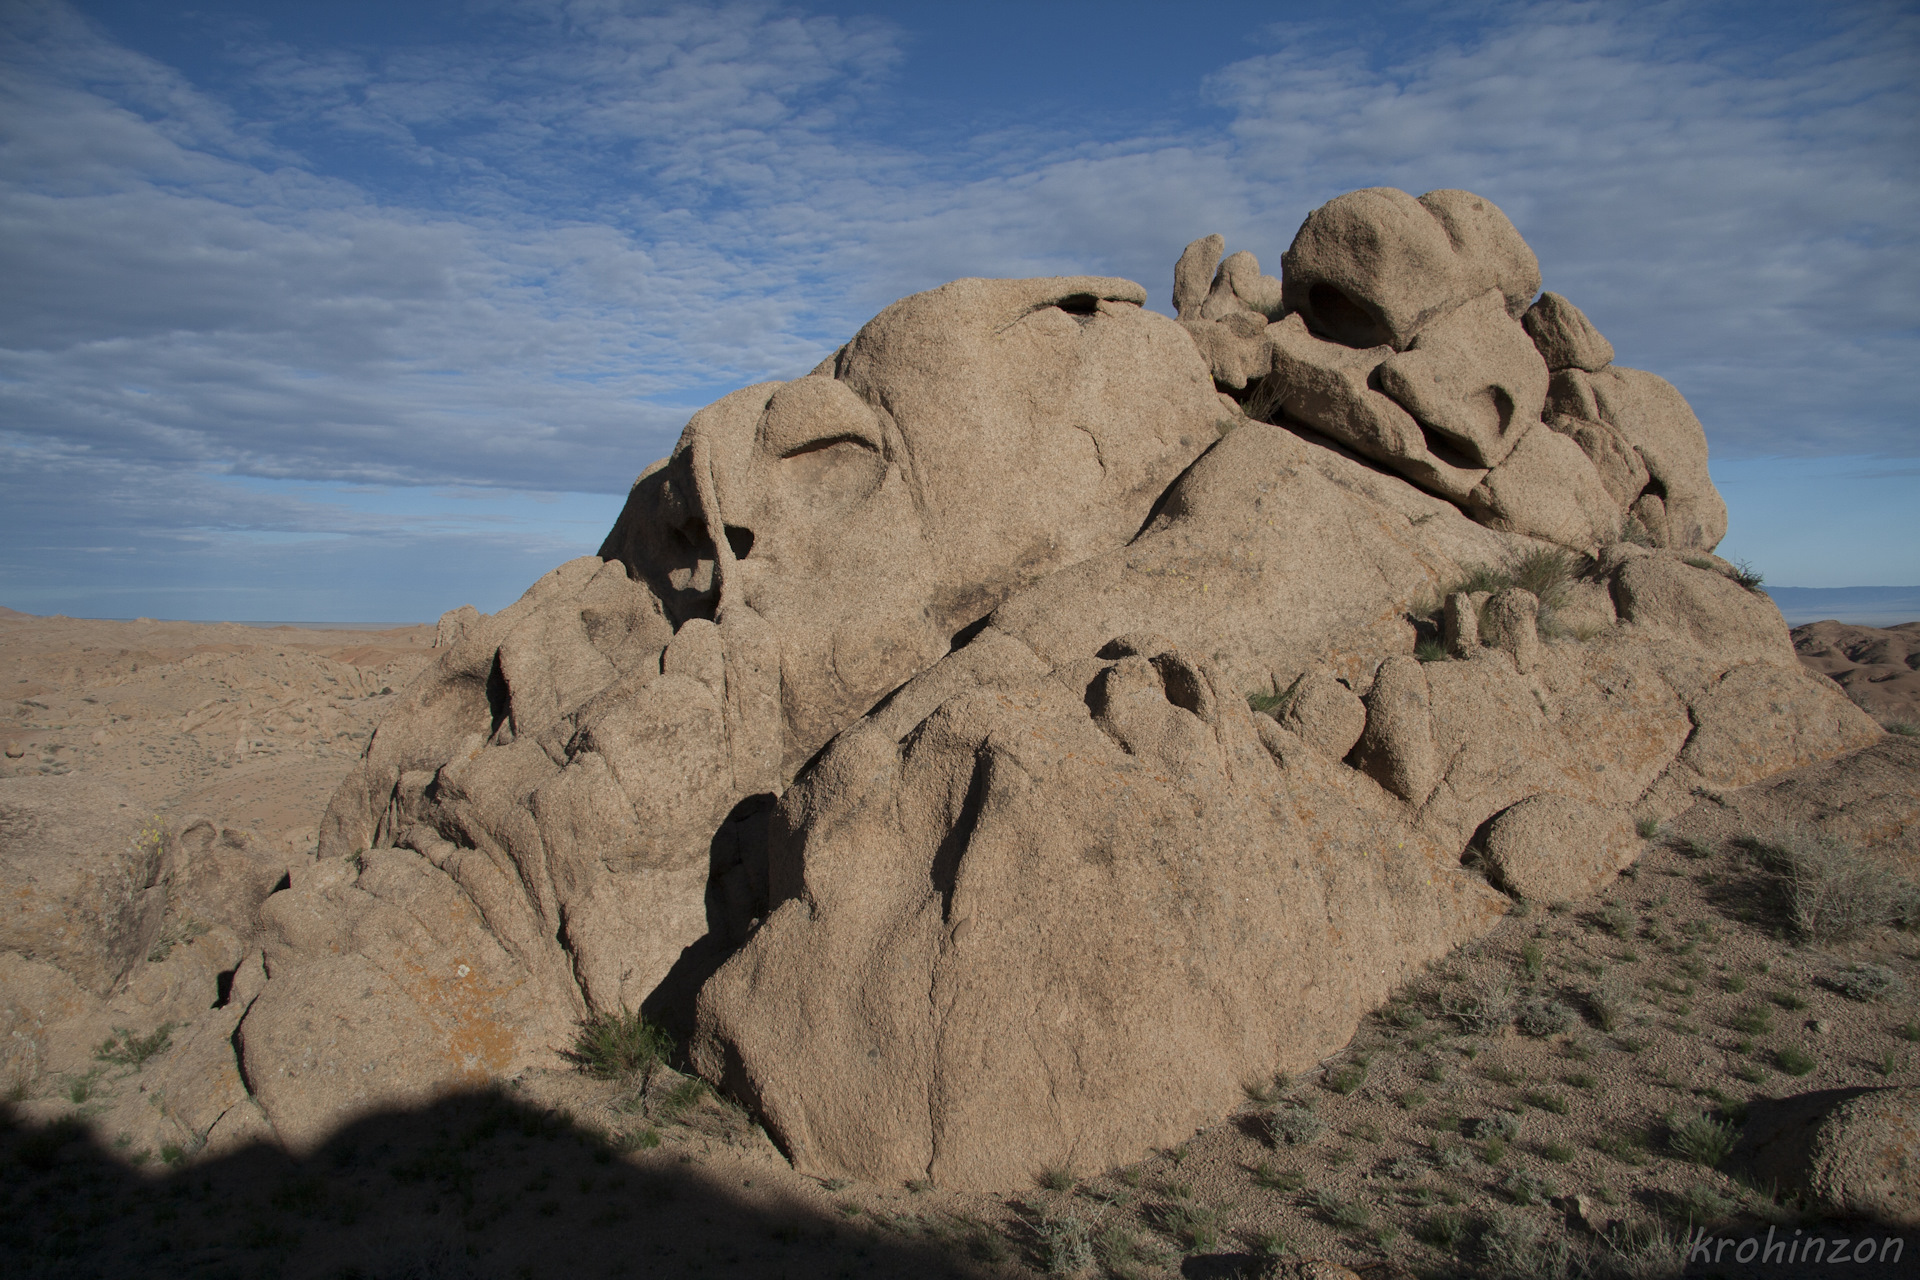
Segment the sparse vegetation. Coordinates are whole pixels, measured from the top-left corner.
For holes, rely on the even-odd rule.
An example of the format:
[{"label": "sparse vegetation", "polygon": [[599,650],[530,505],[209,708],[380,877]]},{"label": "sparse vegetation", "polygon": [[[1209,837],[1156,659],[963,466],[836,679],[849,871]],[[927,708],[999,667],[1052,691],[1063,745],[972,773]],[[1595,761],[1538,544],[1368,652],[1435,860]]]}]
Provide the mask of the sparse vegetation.
[{"label": "sparse vegetation", "polygon": [[1685,1117],[1669,1117],[1668,1147],[1676,1154],[1694,1163],[1714,1168],[1724,1160],[1738,1140],[1739,1132],[1735,1125],[1716,1120],[1704,1114],[1693,1114]]},{"label": "sparse vegetation", "polygon": [[1780,1070],[1791,1076],[1800,1077],[1811,1073],[1817,1065],[1817,1060],[1809,1054],[1795,1046],[1786,1046],[1776,1051],[1774,1056],[1776,1064]]},{"label": "sparse vegetation", "polygon": [[147,1061],[168,1047],[175,1024],[166,1021],[146,1036],[140,1036],[125,1028],[116,1027],[111,1035],[95,1049],[94,1055],[97,1060],[111,1064],[139,1068]]},{"label": "sparse vegetation", "polygon": [[1768,879],[1777,905],[1797,936],[1823,945],[1842,941],[1868,928],[1884,925],[1911,927],[1920,922],[1920,888],[1846,842],[1801,828],[1785,830],[1768,839],[1748,839],[1741,842]]},{"label": "sparse vegetation", "polygon": [[1262,1118],[1262,1124],[1272,1144],[1293,1146],[1310,1143],[1325,1131],[1325,1123],[1310,1110],[1299,1106],[1280,1106],[1267,1111]]},{"label": "sparse vegetation", "polygon": [[658,1067],[664,1064],[672,1050],[671,1040],[664,1031],[645,1019],[637,1012],[623,1011],[616,1014],[594,1016],[584,1023],[572,1049],[563,1054],[590,1075],[604,1079],[624,1079],[636,1077],[644,1084]]},{"label": "sparse vegetation", "polygon": [[1897,974],[1883,965],[1868,963],[1854,963],[1826,980],[1826,985],[1847,998],[1862,1002],[1876,1001],[1903,986]]},{"label": "sparse vegetation", "polygon": [[1515,1021],[1521,1031],[1530,1036],[1545,1037],[1562,1033],[1570,1029],[1575,1020],[1574,1012],[1560,1001],[1541,997],[1533,997],[1522,1002]]}]

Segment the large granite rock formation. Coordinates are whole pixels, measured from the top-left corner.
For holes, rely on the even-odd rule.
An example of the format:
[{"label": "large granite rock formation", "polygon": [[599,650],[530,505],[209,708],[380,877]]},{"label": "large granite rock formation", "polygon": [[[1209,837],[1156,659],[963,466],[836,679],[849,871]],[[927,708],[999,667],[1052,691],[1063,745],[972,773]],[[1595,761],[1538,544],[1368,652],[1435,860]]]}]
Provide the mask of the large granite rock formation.
[{"label": "large granite rock formation", "polygon": [[643,472],[600,554],[558,567],[506,611],[443,618],[441,656],[388,718],[327,812],[319,859],[261,907],[265,981],[237,1028],[246,1081],[283,1142],[306,1145],[357,1108],[552,1063],[582,1016],[638,1006],[683,1023],[699,1069],[753,1107],[798,1166],[812,1172],[993,1188],[1023,1184],[1039,1166],[1127,1161],[1229,1111],[1243,1081],[1324,1057],[1401,978],[1487,927],[1515,896],[1570,896],[1598,885],[1635,854],[1631,821],[1669,816],[1695,797],[1873,743],[1882,731],[1832,686],[1800,669],[1777,611],[1709,553],[1725,526],[1699,423],[1670,385],[1611,365],[1611,348],[1570,302],[1539,291],[1539,265],[1500,210],[1467,192],[1342,196],[1307,219],[1275,280],[1214,236],[1190,245],[1176,269],[1176,322],[1146,311],[1138,285],[1101,278],[956,282],[891,306],[805,379],[746,388],[694,415],[672,456]]}]

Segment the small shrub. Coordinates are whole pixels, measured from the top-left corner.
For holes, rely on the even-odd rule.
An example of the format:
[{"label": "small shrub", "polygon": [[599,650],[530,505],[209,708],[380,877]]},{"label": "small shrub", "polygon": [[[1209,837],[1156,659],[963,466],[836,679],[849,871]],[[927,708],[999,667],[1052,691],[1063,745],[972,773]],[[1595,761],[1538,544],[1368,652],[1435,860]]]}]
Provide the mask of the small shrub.
[{"label": "small shrub", "polygon": [[1888,732],[1901,736],[1910,737],[1920,737],[1920,724],[1904,721],[1889,722],[1885,727]]},{"label": "small shrub", "polygon": [[1735,1076],[1743,1081],[1756,1084],[1763,1082],[1766,1078],[1766,1074],[1763,1068],[1752,1062],[1744,1062],[1734,1069]]},{"label": "small shrub", "polygon": [[1046,1217],[1033,1226],[1039,1261],[1048,1275],[1077,1275],[1092,1269],[1096,1260],[1087,1224],[1076,1216]]},{"label": "small shrub", "polygon": [[111,1035],[96,1048],[94,1056],[98,1060],[116,1065],[130,1066],[138,1069],[148,1060],[167,1048],[175,1024],[166,1021],[144,1038],[125,1028],[116,1027]]},{"label": "small shrub", "polygon": [[1776,1065],[1789,1076],[1802,1077],[1812,1072],[1817,1065],[1817,1061],[1810,1055],[1794,1046],[1785,1046],[1774,1054]]},{"label": "small shrub", "polygon": [[1422,1223],[1417,1233],[1422,1240],[1437,1249],[1450,1253],[1455,1252],[1466,1239],[1469,1225],[1463,1215],[1453,1210],[1439,1210],[1429,1215]]},{"label": "small shrub", "polygon": [[602,1079],[625,1079],[638,1076],[644,1085],[672,1052],[672,1042],[666,1032],[645,1019],[637,1012],[623,1011],[619,1013],[595,1016],[584,1022],[572,1049],[562,1053],[588,1074]]},{"label": "small shrub", "polygon": [[1456,986],[1443,990],[1440,997],[1441,1011],[1469,1035],[1496,1035],[1512,1023],[1515,1010],[1515,998],[1511,986],[1504,979],[1490,973],[1476,973],[1464,979]]},{"label": "small shrub", "polygon": [[175,946],[189,943],[209,932],[211,926],[191,916],[170,918],[165,921],[146,958],[149,963],[158,963],[166,960]]},{"label": "small shrub", "polygon": [[1422,663],[1431,663],[1448,661],[1451,655],[1440,641],[1433,639],[1422,639],[1416,643],[1414,654],[1416,660]]},{"label": "small shrub", "polygon": [[1066,1192],[1071,1190],[1076,1181],[1072,1171],[1064,1167],[1046,1167],[1038,1175],[1037,1182],[1042,1188],[1057,1192]]},{"label": "small shrub", "polygon": [[1615,939],[1626,940],[1631,938],[1637,926],[1637,919],[1624,903],[1615,900],[1608,902],[1603,906],[1600,919],[1601,927]]},{"label": "small shrub", "polygon": [[1738,1129],[1732,1124],[1715,1120],[1703,1114],[1695,1114],[1678,1119],[1669,1118],[1668,1145],[1675,1154],[1696,1164],[1711,1168],[1720,1164],[1731,1151],[1738,1138]]},{"label": "small shrub", "polygon": [[1659,818],[1652,816],[1644,816],[1636,821],[1636,833],[1643,840],[1652,840],[1659,835],[1662,825]]},{"label": "small shrub", "polygon": [[1775,898],[1796,935],[1822,945],[1842,940],[1866,928],[1892,924],[1911,926],[1920,922],[1920,889],[1845,842],[1799,829],[1790,829],[1768,841],[1749,839],[1741,842],[1769,878]]},{"label": "small shrub", "polygon": [[1289,1193],[1296,1192],[1304,1185],[1305,1179],[1303,1174],[1292,1170],[1276,1170],[1265,1160],[1251,1169],[1252,1179],[1256,1185],[1265,1189]]},{"label": "small shrub", "polygon": [[1755,1005],[1738,1011],[1729,1017],[1728,1024],[1731,1028],[1746,1035],[1753,1036],[1768,1034],[1774,1030],[1771,1013],[1763,1007]]},{"label": "small shrub", "polygon": [[1158,1207],[1153,1216],[1157,1228],[1174,1239],[1189,1252],[1208,1252],[1218,1244],[1222,1213],[1220,1208],[1183,1200]]},{"label": "small shrub", "polygon": [[1733,570],[1728,575],[1732,581],[1751,592],[1762,594],[1763,575],[1746,561],[1735,562]]},{"label": "small shrub", "polygon": [[1465,1167],[1471,1162],[1471,1154],[1464,1144],[1456,1140],[1437,1140],[1430,1145],[1431,1159],[1436,1166],[1444,1170],[1457,1170]]},{"label": "small shrub", "polygon": [[1794,992],[1776,992],[1769,995],[1769,999],[1775,1004],[1784,1009],[1791,1011],[1799,1011],[1808,1008],[1808,1000]]},{"label": "small shrub", "polygon": [[1695,1183],[1665,1203],[1664,1207],[1668,1215],[1694,1225],[1723,1219],[1737,1206],[1707,1185]]},{"label": "small shrub", "polygon": [[1511,1142],[1519,1136],[1520,1125],[1519,1118],[1511,1113],[1497,1112],[1489,1116],[1475,1119],[1468,1126],[1468,1136],[1483,1139],[1499,1139]]},{"label": "small shrub", "polygon": [[1499,1183],[1500,1190],[1518,1205],[1529,1206],[1544,1203],[1558,1194],[1558,1187],[1552,1180],[1525,1170],[1515,1170],[1508,1173]]},{"label": "small shrub", "polygon": [[1524,945],[1521,951],[1521,963],[1524,974],[1528,981],[1536,981],[1541,977],[1544,970],[1544,953],[1537,939],[1530,939]]},{"label": "small shrub", "polygon": [[1911,1020],[1895,1030],[1894,1034],[1900,1038],[1908,1041],[1920,1043],[1920,1021]]},{"label": "small shrub", "polygon": [[1827,979],[1825,985],[1847,998],[1862,1002],[1876,1001],[1903,985],[1897,974],[1884,966],[1868,963],[1856,963]]},{"label": "small shrub", "polygon": [[1371,1219],[1371,1211],[1365,1204],[1357,1200],[1347,1200],[1328,1190],[1316,1190],[1308,1196],[1310,1206],[1333,1226],[1350,1231],[1359,1230],[1367,1226]]},{"label": "small shrub", "polygon": [[1571,1028],[1575,1018],[1573,1011],[1560,1001],[1534,996],[1521,1004],[1516,1020],[1519,1029],[1525,1034],[1535,1037],[1545,1037],[1562,1033]]},{"label": "small shrub", "polygon": [[1310,1143],[1324,1132],[1326,1125],[1311,1111],[1300,1107],[1284,1106],[1267,1111],[1261,1119],[1271,1144],[1294,1146]]},{"label": "small shrub", "polygon": [[1415,1110],[1427,1104],[1429,1098],[1427,1094],[1419,1089],[1408,1089],[1397,1096],[1396,1102],[1404,1110],[1410,1111]]},{"label": "small shrub", "polygon": [[1507,1150],[1507,1141],[1497,1137],[1486,1140],[1482,1145],[1480,1156],[1483,1162],[1491,1166],[1500,1164],[1504,1160]]},{"label": "small shrub", "polygon": [[1609,980],[1598,984],[1584,993],[1584,1003],[1595,1025],[1602,1031],[1614,1032],[1624,1024],[1630,1006],[1627,991],[1620,982]]},{"label": "small shrub", "polygon": [[1367,1078],[1367,1068],[1357,1063],[1349,1063],[1338,1067],[1330,1071],[1326,1078],[1327,1087],[1337,1094],[1347,1096],[1357,1091]]},{"label": "small shrub", "polygon": [[1541,1148],[1542,1157],[1554,1163],[1567,1163],[1573,1160],[1576,1154],[1575,1148],[1569,1144],[1555,1140],[1544,1143]]},{"label": "small shrub", "polygon": [[1586,1072],[1574,1072],[1563,1077],[1564,1082],[1571,1087],[1583,1090],[1590,1090],[1596,1087],[1598,1082],[1596,1077]]},{"label": "small shrub", "polygon": [[1746,978],[1738,973],[1725,975],[1721,980],[1721,988],[1729,994],[1739,994],[1745,991],[1748,985]]},{"label": "small shrub", "polygon": [[1529,1091],[1525,1096],[1526,1102],[1530,1105],[1556,1115],[1567,1115],[1570,1106],[1563,1097],[1543,1091]]}]

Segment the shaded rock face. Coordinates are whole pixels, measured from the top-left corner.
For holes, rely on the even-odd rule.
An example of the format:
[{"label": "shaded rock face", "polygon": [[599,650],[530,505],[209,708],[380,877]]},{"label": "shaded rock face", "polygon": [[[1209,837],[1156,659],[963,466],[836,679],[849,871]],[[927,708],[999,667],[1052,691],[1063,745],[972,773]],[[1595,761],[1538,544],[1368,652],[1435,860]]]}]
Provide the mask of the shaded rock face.
[{"label": "shaded rock face", "polygon": [[[1468,192],[1345,196],[1308,219],[1276,280],[1215,236],[1194,242],[1176,267],[1177,322],[1144,311],[1139,286],[1105,278],[956,282],[891,306],[807,378],[746,388],[695,414],[672,455],[644,471],[600,553],[560,566],[496,616],[455,610],[438,627],[439,657],[386,720],[325,815],[319,859],[257,909],[265,978],[235,1032],[251,1097],[226,1112],[304,1147],[359,1108],[552,1064],[582,1016],[636,1007],[679,1024],[703,1073],[751,1104],[806,1171],[982,1188],[1023,1185],[1037,1167],[1126,1161],[1230,1110],[1244,1080],[1317,1061],[1405,976],[1486,927],[1514,896],[1578,896],[1634,856],[1631,819],[1672,815],[1695,797],[1870,744],[1881,732],[1830,684],[1799,668],[1776,610],[1699,550],[1716,539],[1703,433],[1675,392],[1598,359],[1605,342],[1565,300],[1535,302],[1539,266],[1503,214]],[[1467,570],[1563,549],[1571,579],[1551,589],[1462,590]],[[1444,599],[1447,661],[1415,660],[1437,636]],[[237,861],[226,881],[241,902],[258,890]]]},{"label": "shaded rock face", "polygon": [[1920,1228],[1920,1089],[1895,1087],[1824,1090],[1756,1103],[1733,1156],[1758,1183],[1801,1195],[1807,1203],[1828,1212],[1899,1228]]}]

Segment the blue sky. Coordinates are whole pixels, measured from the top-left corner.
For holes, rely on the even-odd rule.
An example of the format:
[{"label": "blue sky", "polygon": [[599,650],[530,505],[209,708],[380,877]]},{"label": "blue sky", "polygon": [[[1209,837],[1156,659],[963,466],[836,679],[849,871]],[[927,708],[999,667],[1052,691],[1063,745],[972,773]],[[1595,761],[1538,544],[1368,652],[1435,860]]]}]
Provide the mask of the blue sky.
[{"label": "blue sky", "polygon": [[0,604],[37,613],[412,621],[467,602],[498,609],[553,563],[596,547],[634,474],[667,450],[692,410],[741,383],[801,374],[892,298],[960,276],[1097,272],[1139,279],[1166,310],[1173,262],[1188,240],[1216,230],[1272,268],[1309,209],[1356,186],[1467,187],[1500,203],[1539,253],[1547,286],[1582,305],[1628,364],[1672,379],[1704,420],[1733,527],[1723,548],[1783,585],[1920,584],[1920,254],[1920,12],[1913,4],[1266,4],[998,3],[653,5],[597,0],[277,3],[0,0]]}]

